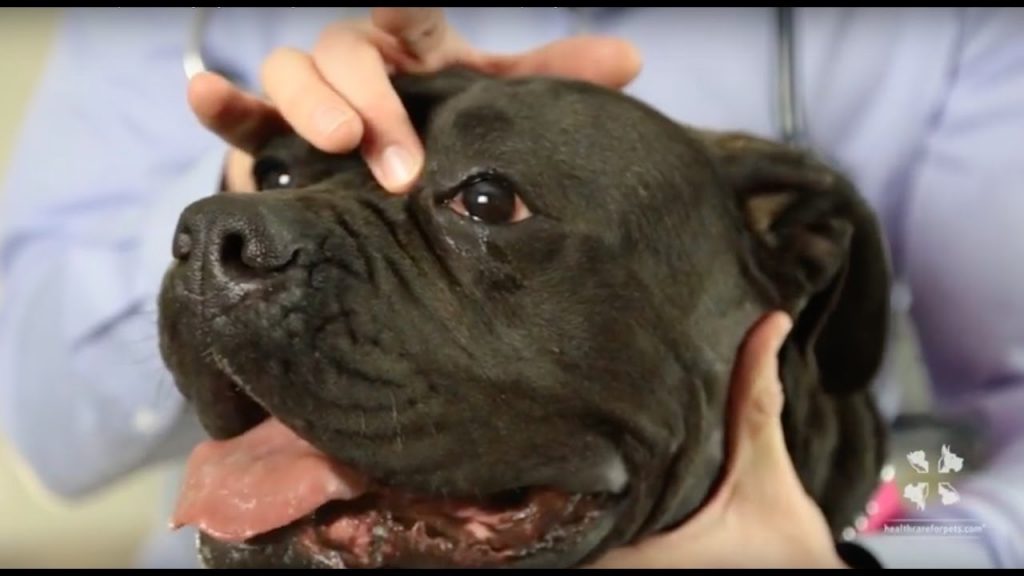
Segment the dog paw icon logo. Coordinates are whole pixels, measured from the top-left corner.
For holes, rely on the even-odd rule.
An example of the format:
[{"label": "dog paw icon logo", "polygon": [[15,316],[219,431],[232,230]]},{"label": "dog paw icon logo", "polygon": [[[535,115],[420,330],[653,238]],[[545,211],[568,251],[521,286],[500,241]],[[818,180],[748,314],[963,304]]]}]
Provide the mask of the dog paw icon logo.
[{"label": "dog paw icon logo", "polygon": [[907,460],[911,467],[919,474],[928,474],[930,467],[925,451],[919,450],[907,454]]},{"label": "dog paw icon logo", "polygon": [[[960,495],[951,482],[947,481],[938,481],[931,472],[930,462],[925,451],[921,450],[911,451],[906,456],[907,461],[916,476],[926,476],[926,478],[916,478],[903,488],[903,498],[910,502],[919,510],[925,510],[933,480],[942,506],[951,506],[960,501]],[[937,463],[937,472],[938,476],[960,473],[964,467],[964,459],[956,454],[948,445],[942,445],[940,452],[940,456]]]}]

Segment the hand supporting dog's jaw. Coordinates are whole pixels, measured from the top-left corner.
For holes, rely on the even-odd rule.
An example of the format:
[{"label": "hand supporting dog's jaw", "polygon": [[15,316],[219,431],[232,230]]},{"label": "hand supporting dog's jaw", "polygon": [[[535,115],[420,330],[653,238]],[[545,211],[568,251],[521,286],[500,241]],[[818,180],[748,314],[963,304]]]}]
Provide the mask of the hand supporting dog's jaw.
[{"label": "hand supporting dog's jaw", "polygon": [[[253,167],[260,194],[218,196],[197,202],[183,213],[160,303],[161,350],[182,394],[189,398],[214,441],[194,453],[176,522],[201,528],[204,559],[217,566],[572,566],[686,517],[706,498],[721,466],[724,406],[733,357],[749,326],[772,302],[769,269],[751,275],[750,264],[765,267],[712,151],[692,133],[617,93],[550,79],[493,80],[457,74],[395,80],[428,149],[428,165],[418,188],[405,197],[385,194],[358,156],[333,157],[288,137],[269,145]],[[816,472],[830,466],[823,460],[807,464]],[[835,439],[818,442],[830,455]],[[801,245],[784,245],[799,258]]]}]

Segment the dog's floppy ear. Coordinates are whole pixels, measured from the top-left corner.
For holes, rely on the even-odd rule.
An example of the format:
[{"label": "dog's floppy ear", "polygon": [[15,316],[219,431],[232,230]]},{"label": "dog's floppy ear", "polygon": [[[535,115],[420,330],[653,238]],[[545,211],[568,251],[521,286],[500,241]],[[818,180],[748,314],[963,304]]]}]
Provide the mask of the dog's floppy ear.
[{"label": "dog's floppy ear", "polygon": [[773,305],[788,311],[796,317],[791,339],[808,361],[816,363],[823,384],[830,393],[840,394],[865,389],[881,366],[889,322],[890,268],[878,220],[851,182],[838,171],[804,151],[744,134],[703,132],[715,163],[728,189],[733,192],[750,240],[749,268]]},{"label": "dog's floppy ear", "polygon": [[419,132],[424,128],[434,110],[445,101],[467,89],[475,83],[481,81],[485,76],[481,73],[465,67],[456,66],[428,74],[405,73],[397,74],[392,78],[392,84],[403,104],[415,129]]}]

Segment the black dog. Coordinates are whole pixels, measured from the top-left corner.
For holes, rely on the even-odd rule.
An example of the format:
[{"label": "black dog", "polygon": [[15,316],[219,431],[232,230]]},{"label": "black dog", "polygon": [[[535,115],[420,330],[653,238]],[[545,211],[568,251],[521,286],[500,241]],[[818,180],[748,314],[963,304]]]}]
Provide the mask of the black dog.
[{"label": "black dog", "polygon": [[880,231],[872,214],[845,177],[800,151],[740,134],[714,134],[681,125],[619,92],[556,78],[491,79],[458,69],[431,76],[404,76],[393,80],[427,148],[427,165],[414,193],[390,196],[377,185],[359,155],[326,156],[291,135],[269,144],[254,166],[261,194],[222,194],[194,203],[182,215],[160,301],[161,345],[166,362],[214,440],[194,454],[176,522],[200,526],[202,559],[210,566],[496,566],[569,567],[684,520],[706,500],[722,470],[726,396],[735,355],[748,329],[768,310],[786,309],[797,322],[779,358],[787,401],[783,418],[788,444],[807,490],[819,503],[837,534],[868,501],[883,461],[884,436],[867,389],[881,360],[888,312],[888,269]]}]

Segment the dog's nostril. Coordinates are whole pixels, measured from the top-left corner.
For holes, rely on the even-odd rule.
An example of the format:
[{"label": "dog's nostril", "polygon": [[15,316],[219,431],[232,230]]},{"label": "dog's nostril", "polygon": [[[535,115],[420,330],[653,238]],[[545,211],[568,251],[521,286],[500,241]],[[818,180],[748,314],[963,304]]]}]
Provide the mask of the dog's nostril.
[{"label": "dog's nostril", "polygon": [[222,265],[230,267],[247,267],[243,260],[243,255],[245,248],[245,239],[241,233],[233,232],[225,235],[222,242],[220,252],[220,260]]},{"label": "dog's nostril", "polygon": [[181,267],[197,286],[196,290],[207,289],[218,291],[242,284],[248,287],[271,279],[299,264],[300,260],[296,256],[305,243],[309,233],[303,225],[302,212],[292,212],[286,207],[270,206],[256,195],[226,195],[207,198],[187,208],[181,217],[173,241],[174,254]]},{"label": "dog's nostril", "polygon": [[216,255],[219,270],[228,277],[236,281],[259,281],[262,271],[259,260],[253,261],[252,255],[247,255],[247,250],[252,251],[253,247],[249,245],[250,241],[242,232],[228,232],[222,236],[218,251]]},{"label": "dog's nostril", "polygon": [[259,281],[269,274],[286,268],[294,261],[297,248],[291,250],[285,239],[249,231],[234,230],[224,232],[213,254],[220,272],[237,281]]}]

